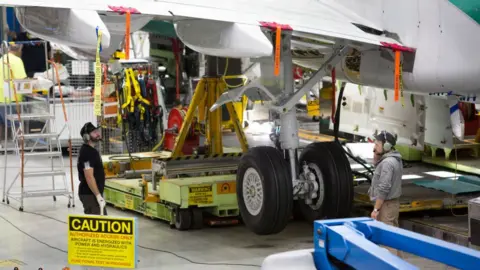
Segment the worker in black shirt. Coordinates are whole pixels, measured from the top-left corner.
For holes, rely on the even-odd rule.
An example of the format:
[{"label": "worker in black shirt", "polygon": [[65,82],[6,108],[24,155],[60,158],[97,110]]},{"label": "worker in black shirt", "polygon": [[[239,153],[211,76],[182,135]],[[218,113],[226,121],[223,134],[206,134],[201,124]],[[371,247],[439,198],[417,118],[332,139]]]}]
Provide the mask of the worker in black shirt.
[{"label": "worker in black shirt", "polygon": [[87,122],[82,128],[80,132],[84,143],[80,149],[77,164],[79,178],[80,182],[79,189],[79,197],[83,205],[85,214],[96,215],[101,215],[101,209],[104,209],[103,215],[107,215],[106,208],[105,210],[106,203],[103,197],[105,182],[105,175],[102,160],[100,154],[94,147],[95,143],[101,140],[101,132],[99,128],[94,126],[91,122]]}]

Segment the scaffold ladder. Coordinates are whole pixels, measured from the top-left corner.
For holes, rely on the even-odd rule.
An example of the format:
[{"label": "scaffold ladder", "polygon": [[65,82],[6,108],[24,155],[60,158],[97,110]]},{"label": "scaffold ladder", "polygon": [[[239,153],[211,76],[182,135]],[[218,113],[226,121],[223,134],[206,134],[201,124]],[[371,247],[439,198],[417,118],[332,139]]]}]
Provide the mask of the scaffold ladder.
[{"label": "scaffold ladder", "polygon": [[[46,104],[45,109],[38,109],[33,113],[25,112],[22,103],[29,103],[27,102],[20,102],[16,97],[14,105],[8,104],[6,100],[12,100],[12,96],[17,97],[17,94],[33,94],[34,90],[35,80],[29,79],[15,80],[10,64],[9,53],[9,43],[4,41],[1,46],[4,53],[3,69],[5,73],[8,69],[8,83],[4,83],[5,111],[4,123],[5,127],[5,143],[4,152],[5,164],[3,188],[3,202],[10,203],[10,199],[19,201],[20,205],[19,210],[23,212],[24,206],[24,198],[52,196],[55,202],[58,195],[68,197],[68,207],[74,206],[74,196],[72,160],[70,150],[70,164],[71,186],[69,190],[67,179],[67,175],[62,152],[60,137],[62,133],[66,131],[70,133],[68,125],[63,96],[60,88],[60,94],[65,120],[65,124],[58,133],[55,129],[55,104],[56,100],[54,95],[51,103],[49,92],[46,99],[35,99],[36,101],[41,100]],[[7,181],[8,160],[7,149],[7,123],[11,122],[11,131],[15,154],[20,157],[20,170],[8,186]],[[30,178],[39,178],[42,177],[51,177],[52,181],[52,187],[48,189],[40,188],[36,185],[31,190],[26,190],[25,185],[25,179]],[[30,168],[26,165],[30,159],[50,159],[50,165],[43,168]],[[24,123],[32,120],[44,123],[40,132],[31,132]],[[52,62],[52,72],[56,71],[52,78],[57,77],[57,81],[60,86],[60,80],[55,63]],[[57,187],[55,181],[55,177],[63,177],[63,187]],[[13,192],[12,189],[15,185],[20,179],[20,192]],[[26,141],[34,142],[33,146],[26,150],[25,145]],[[34,151],[39,150],[37,146],[42,143],[47,146],[42,148],[43,151]],[[12,106],[16,106],[16,113],[12,113]],[[24,85],[29,84],[30,90]],[[19,87],[22,91],[17,91]],[[53,106],[49,105],[53,102]]]}]

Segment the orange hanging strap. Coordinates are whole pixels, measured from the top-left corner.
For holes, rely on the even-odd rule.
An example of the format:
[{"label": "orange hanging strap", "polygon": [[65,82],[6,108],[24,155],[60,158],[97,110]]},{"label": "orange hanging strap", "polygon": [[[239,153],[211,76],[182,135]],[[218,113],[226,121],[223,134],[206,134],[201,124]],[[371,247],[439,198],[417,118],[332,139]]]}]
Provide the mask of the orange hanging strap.
[{"label": "orange hanging strap", "polygon": [[394,100],[395,102],[399,101],[400,84],[401,68],[400,61],[401,63],[401,53],[399,50],[395,50],[395,60],[394,87]]},{"label": "orange hanging strap", "polygon": [[128,60],[129,60],[130,46],[130,31],[131,17],[131,13],[132,12],[128,11],[126,13],[126,24],[125,43],[125,59]]},{"label": "orange hanging strap", "polygon": [[279,76],[280,72],[280,65],[281,47],[281,32],[282,30],[280,25],[279,24],[276,28],[276,37],[274,63],[274,74],[275,76]]}]

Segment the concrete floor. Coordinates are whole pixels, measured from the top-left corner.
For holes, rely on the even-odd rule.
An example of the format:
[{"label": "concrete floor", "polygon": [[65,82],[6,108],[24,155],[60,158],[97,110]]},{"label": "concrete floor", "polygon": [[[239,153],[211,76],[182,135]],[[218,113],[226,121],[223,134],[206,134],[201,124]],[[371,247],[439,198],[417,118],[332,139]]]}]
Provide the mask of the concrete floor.
[{"label": "concrete floor", "polygon": [[[309,224],[301,223],[290,223],[286,230],[277,235],[267,236],[259,236],[255,235],[242,226],[219,228],[205,228],[201,230],[181,232],[170,228],[164,223],[138,216],[140,232],[139,241],[139,269],[167,269],[172,270],[189,269],[207,269],[211,270],[220,269],[259,269],[264,258],[270,254],[297,249],[312,248],[312,228]],[[82,206],[77,199],[75,208],[67,208],[67,198],[59,197],[56,203],[50,197],[25,199],[25,212],[18,212],[18,202],[12,200],[9,206],[0,203],[0,269],[13,269],[13,265],[5,260],[16,260],[23,264],[19,269],[60,269],[67,265],[67,231],[66,220],[68,214],[82,214]],[[412,256],[408,256],[407,260],[423,269],[445,269],[444,266]],[[19,157],[8,155],[7,179],[11,181],[18,172]],[[26,186],[31,189],[42,187],[47,190],[51,185],[51,179],[27,179]],[[257,136],[249,138],[251,146],[269,143],[268,136]],[[48,161],[44,160],[32,161],[28,164],[30,168],[41,168],[50,165]],[[130,216],[135,214],[108,208],[110,216]],[[78,186],[78,180],[74,169],[75,186]],[[1,165],[4,161],[4,156],[0,156]],[[57,179],[56,184],[61,185],[61,179]],[[81,269],[76,266],[70,269]],[[64,163],[68,166],[68,158]],[[56,159],[55,164],[61,163]]]}]

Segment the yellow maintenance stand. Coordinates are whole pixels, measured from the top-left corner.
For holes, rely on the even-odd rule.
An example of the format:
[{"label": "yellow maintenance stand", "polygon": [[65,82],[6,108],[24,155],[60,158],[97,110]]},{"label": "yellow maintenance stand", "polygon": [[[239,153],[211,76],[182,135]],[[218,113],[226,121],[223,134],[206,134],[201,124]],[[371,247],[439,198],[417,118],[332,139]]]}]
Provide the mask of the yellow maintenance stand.
[{"label": "yellow maintenance stand", "polygon": [[[191,102],[181,120],[176,126],[168,127],[170,132],[174,133],[175,141],[172,151],[165,151],[127,155],[121,157],[103,156],[104,167],[109,178],[106,183],[105,194],[106,201],[118,207],[136,211],[150,217],[167,221],[172,226],[180,230],[195,229],[201,228],[206,223],[211,225],[222,224],[236,224],[239,213],[236,196],[236,172],[239,160],[242,154],[248,150],[248,143],[234,104],[230,103],[225,105],[229,113],[232,126],[240,143],[240,149],[227,148],[223,146],[221,110],[209,111],[209,109],[228,87],[226,81],[230,78],[242,78],[242,76],[203,77],[197,85]],[[183,151],[186,142],[190,143],[193,137],[202,134],[205,138],[204,147],[198,147],[193,155],[186,155]]]}]

